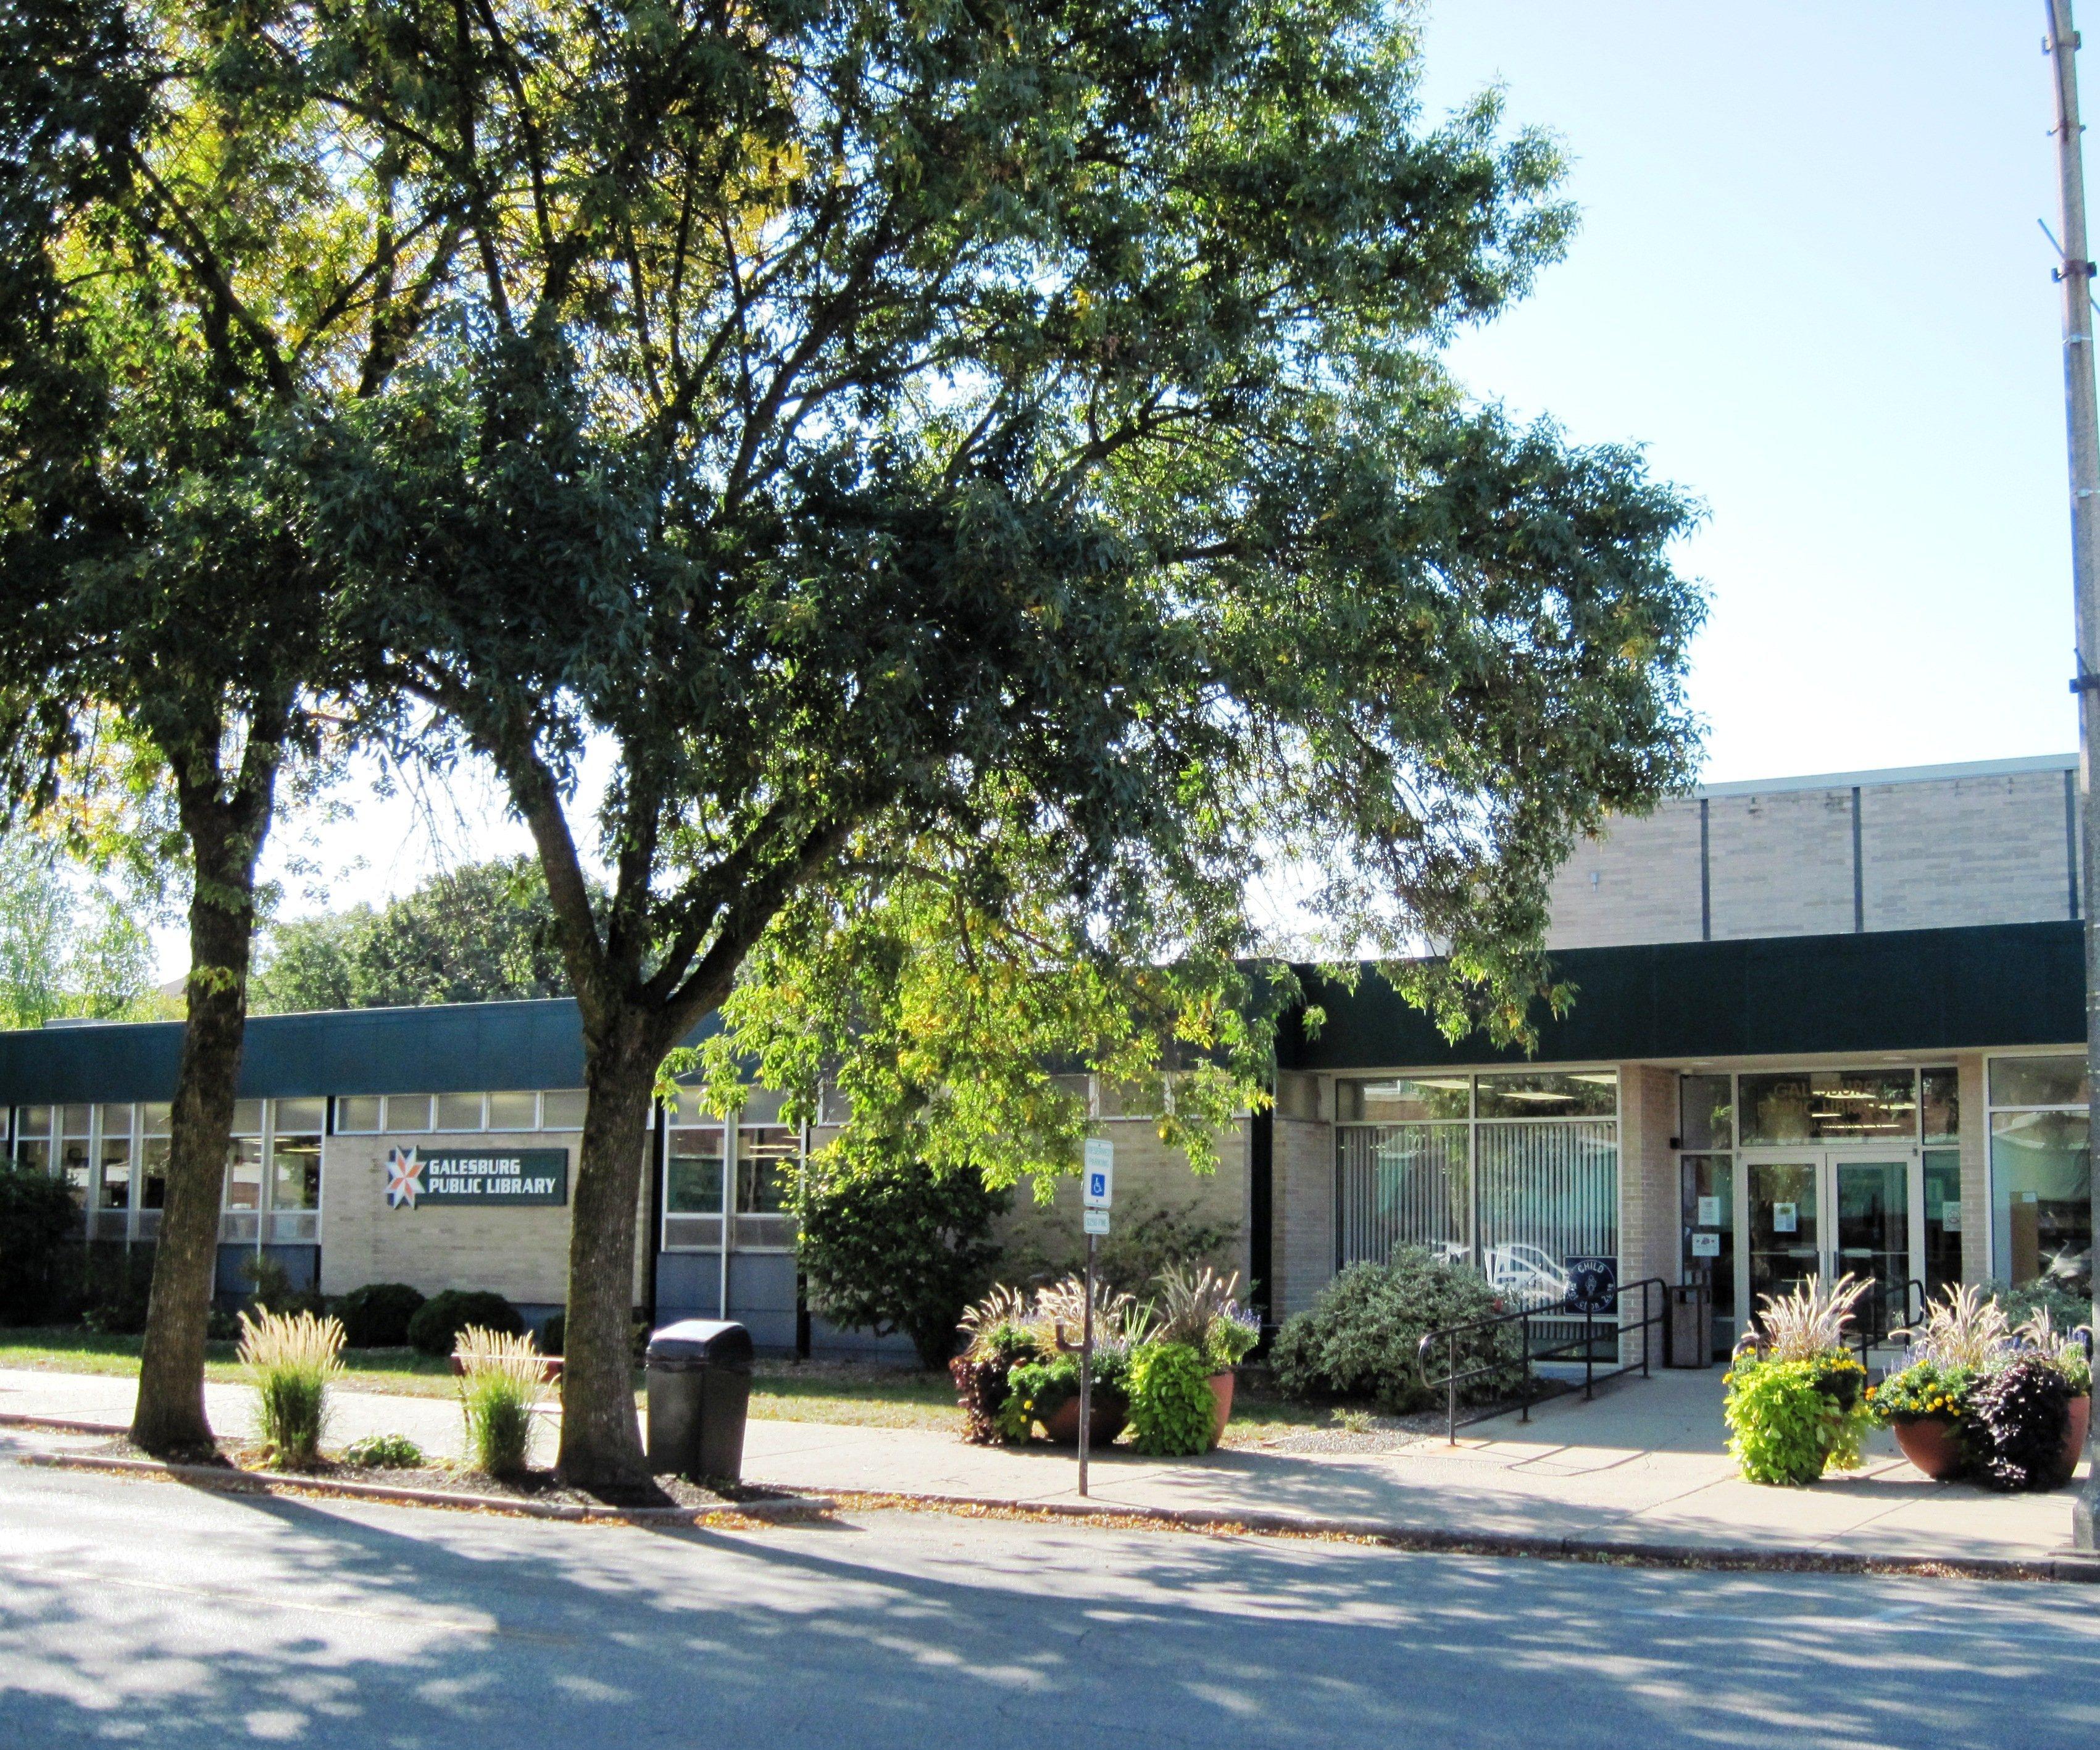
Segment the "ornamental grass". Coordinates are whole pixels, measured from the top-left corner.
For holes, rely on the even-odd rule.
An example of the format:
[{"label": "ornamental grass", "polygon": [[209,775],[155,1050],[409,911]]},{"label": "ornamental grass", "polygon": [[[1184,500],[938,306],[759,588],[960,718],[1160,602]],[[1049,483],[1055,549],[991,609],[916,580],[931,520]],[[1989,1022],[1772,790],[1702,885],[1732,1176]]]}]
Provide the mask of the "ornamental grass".
[{"label": "ornamental grass", "polygon": [[522,1474],[527,1467],[533,1412],[546,1394],[545,1362],[530,1333],[513,1335],[470,1325],[461,1332],[453,1353],[461,1369],[459,1384],[469,1457],[476,1468],[495,1478]]},{"label": "ornamental grass", "polygon": [[285,1316],[262,1311],[253,1316],[243,1311],[239,1316],[239,1356],[258,1396],[258,1424],[271,1464],[281,1468],[307,1469],[315,1464],[327,1417],[327,1388],[341,1375],[344,1328],[336,1317],[318,1317],[309,1311]]}]

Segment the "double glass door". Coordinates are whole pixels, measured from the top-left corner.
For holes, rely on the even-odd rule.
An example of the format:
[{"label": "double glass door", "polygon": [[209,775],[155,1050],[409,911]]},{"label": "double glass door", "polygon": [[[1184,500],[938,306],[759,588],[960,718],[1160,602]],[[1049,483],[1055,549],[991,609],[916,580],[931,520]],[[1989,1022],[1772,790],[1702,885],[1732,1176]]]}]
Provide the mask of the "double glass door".
[{"label": "double glass door", "polygon": [[1921,1161],[1916,1149],[1782,1149],[1746,1153],[1739,1197],[1736,1303],[1747,1315],[1760,1308],[1762,1295],[1783,1295],[1813,1274],[1830,1281],[1846,1272],[1875,1280],[1894,1316],[1900,1319],[1904,1283],[1924,1276]]}]

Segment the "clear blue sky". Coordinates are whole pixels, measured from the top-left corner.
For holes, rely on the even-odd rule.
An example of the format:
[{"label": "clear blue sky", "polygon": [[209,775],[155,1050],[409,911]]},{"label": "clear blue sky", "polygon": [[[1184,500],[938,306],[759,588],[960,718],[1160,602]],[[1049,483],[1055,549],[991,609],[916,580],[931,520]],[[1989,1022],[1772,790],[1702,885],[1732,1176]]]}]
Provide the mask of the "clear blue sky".
[{"label": "clear blue sky", "polygon": [[[1656,471],[1701,498],[1710,515],[1681,559],[1713,592],[1692,691],[1711,727],[1706,776],[1716,780],[2054,752],[2075,745],[2058,308],[2039,218],[2057,224],[2042,6],[1759,0],[1729,7],[1622,0],[1442,0],[1426,14],[1427,109],[1440,114],[1489,84],[1504,88],[1510,121],[1551,130],[1573,162],[1568,189],[1584,214],[1570,253],[1521,307],[1459,342],[1454,363],[1473,390],[1526,415],[1551,414],[1577,440],[1641,443]],[[484,790],[433,840],[414,809],[346,792],[355,819],[312,831],[304,846],[337,905],[402,889],[439,865],[527,846]],[[287,914],[313,910],[318,894],[290,878]],[[2085,58],[2089,104],[2100,111],[2100,51]],[[278,872],[301,848],[297,828],[272,846]],[[2100,0],[2088,2],[2100,51]]]}]

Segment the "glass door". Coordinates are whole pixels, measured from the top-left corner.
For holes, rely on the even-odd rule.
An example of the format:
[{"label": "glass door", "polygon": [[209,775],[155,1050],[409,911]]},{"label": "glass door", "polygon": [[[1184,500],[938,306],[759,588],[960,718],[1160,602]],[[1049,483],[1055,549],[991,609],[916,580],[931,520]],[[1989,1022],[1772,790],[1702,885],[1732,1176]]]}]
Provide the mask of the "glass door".
[{"label": "glass door", "polygon": [[1766,1295],[1781,1296],[1824,1267],[1821,1219],[1824,1160],[1820,1151],[1746,1157],[1744,1174],[1745,1218],[1740,1228],[1744,1238],[1740,1269],[1743,1289],[1737,1303],[1746,1313],[1755,1314]]},{"label": "glass door", "polygon": [[1738,1305],[1754,1315],[1764,1295],[1782,1296],[1814,1273],[1829,1281],[1846,1273],[1873,1280],[1887,1309],[1886,1324],[1901,1324],[1906,1317],[1904,1286],[1924,1273],[1923,1235],[1917,1217],[1923,1194],[1921,1162],[1915,1151],[1859,1151],[1846,1149],[1750,1154],[1745,1157],[1740,1230],[1745,1238],[1737,1267]]}]

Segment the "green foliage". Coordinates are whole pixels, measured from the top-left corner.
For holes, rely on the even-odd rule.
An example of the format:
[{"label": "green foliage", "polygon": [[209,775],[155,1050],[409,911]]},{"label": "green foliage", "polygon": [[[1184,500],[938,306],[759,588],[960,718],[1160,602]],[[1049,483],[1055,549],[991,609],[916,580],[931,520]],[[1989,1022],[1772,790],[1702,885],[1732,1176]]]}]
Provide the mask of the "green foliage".
[{"label": "green foliage", "polygon": [[2077,1292],[2071,1284],[2056,1276],[2043,1276],[2015,1286],[2000,1278],[1987,1285],[1987,1290],[2003,1307],[2009,1324],[2017,1327],[2041,1313],[2046,1313],[2056,1329],[2070,1331],[2090,1322],[2093,1309],[2090,1297]]},{"label": "green foliage", "polygon": [[461,1333],[470,1327],[509,1335],[522,1334],[526,1326],[517,1308],[502,1296],[490,1291],[445,1290],[427,1300],[411,1317],[406,1333],[410,1345],[423,1354],[440,1357],[452,1354]]},{"label": "green foliage", "polygon": [[1857,1464],[1860,1436],[1868,1418],[1864,1400],[1847,1408],[1841,1405],[1827,1361],[1811,1359],[1765,1362],[1739,1354],[1725,1380],[1724,1419],[1730,1433],[1729,1448],[1747,1481],[1762,1484],[1801,1487],[1815,1482],[1833,1461],[1845,1469]]},{"label": "green foliage", "polygon": [[319,1316],[328,1311],[324,1298],[316,1289],[293,1289],[285,1263],[265,1250],[248,1254],[240,1264],[240,1276],[250,1285],[250,1301],[253,1306],[276,1312],[309,1312]]},{"label": "green foliage", "polygon": [[382,1433],[362,1437],[346,1444],[342,1454],[344,1463],[354,1466],[381,1469],[420,1469],[427,1462],[424,1452],[412,1439],[404,1435]]},{"label": "green foliage", "polygon": [[2072,1388],[2061,1368],[2041,1355],[2018,1355],[1991,1369],[1975,1382],[1969,1395],[1967,1425],[1970,1469],[1986,1487],[2002,1492],[2056,1489],[2070,1481],[2079,1455],[2066,1450]]},{"label": "green foliage", "polygon": [[333,1309],[345,1326],[347,1344],[353,1348],[399,1347],[409,1343],[409,1327],[416,1314],[426,1303],[426,1297],[412,1285],[401,1283],[372,1283],[361,1285],[342,1296]]},{"label": "green foliage", "polygon": [[344,1333],[339,1322],[305,1312],[289,1315],[262,1311],[252,1319],[245,1312],[240,1315],[240,1356],[258,1396],[258,1424],[272,1464],[285,1468],[311,1469],[315,1464],[326,1423],[328,1390],[340,1375]]},{"label": "green foliage", "polygon": [[57,1016],[113,1020],[168,1018],[170,1006],[154,987],[155,953],[151,932],[135,902],[90,871],[69,863],[55,847],[17,834],[0,835],[0,1029],[38,1028]]},{"label": "green foliage", "polygon": [[99,1242],[88,1247],[82,1259],[77,1297],[81,1323],[90,1330],[108,1333],[135,1334],[143,1332],[148,1321],[154,1254],[153,1247],[129,1248],[115,1242]]},{"label": "green foliage", "polygon": [[[1421,1249],[1402,1248],[1383,1266],[1356,1263],[1337,1273],[1310,1308],[1286,1320],[1277,1334],[1269,1362],[1277,1384],[1287,1395],[1302,1399],[1368,1399],[1392,1413],[1405,1413],[1442,1399],[1426,1386],[1418,1358],[1418,1342],[1429,1331],[1462,1325],[1507,1309],[1481,1277],[1467,1267],[1443,1262]],[[1520,1338],[1507,1325],[1462,1339],[1458,1346],[1456,1367],[1461,1373],[1486,1366],[1493,1370],[1459,1386],[1461,1404],[1495,1402],[1522,1384]],[[1432,1372],[1441,1374],[1447,1360],[1440,1352],[1432,1361]]]},{"label": "green foliage", "polygon": [[955,1351],[958,1321],[971,1298],[982,1290],[999,1254],[990,1228],[1008,1200],[968,1169],[938,1175],[924,1164],[908,1159],[856,1157],[830,1148],[816,1153],[804,1175],[796,1203],[801,1222],[800,1259],[812,1309],[845,1328],[907,1335],[926,1368],[943,1367]]},{"label": "green foliage", "polygon": [[518,857],[470,865],[438,875],[379,910],[367,906],[271,927],[265,932],[252,988],[254,1009],[262,1013],[540,998],[568,994],[544,876],[536,859]]},{"label": "green foliage", "polygon": [[1207,1382],[1212,1366],[1200,1350],[1183,1342],[1154,1342],[1140,1345],[1132,1354],[1130,1366],[1130,1417],[1135,1445],[1140,1452],[1158,1456],[1194,1455],[1209,1451],[1215,1443],[1215,1401]]},{"label": "green foliage", "polygon": [[1967,1416],[1969,1397],[1979,1377],[1977,1369],[1926,1360],[1915,1362],[1868,1389],[1864,1397],[1870,1417],[1880,1426],[1890,1426],[1925,1418],[1945,1418],[1959,1422]]},{"label": "green foliage", "polygon": [[[953,1359],[949,1368],[964,1421],[964,1439],[969,1444],[986,1445],[1006,1443],[1010,1439],[1001,1413],[1008,1400],[1010,1376],[1016,1358],[1008,1355],[994,1355],[981,1359],[967,1353]],[[1025,1437],[1025,1426],[1018,1437]]]},{"label": "green foliage", "polygon": [[77,1229],[80,1214],[63,1181],[43,1171],[0,1162],[0,1317],[16,1325],[50,1322],[65,1280],[63,1259],[79,1245]]},{"label": "green foliage", "polygon": [[[558,1309],[544,1322],[538,1333],[538,1343],[542,1353],[549,1355],[560,1355],[563,1354],[566,1340],[566,1311]],[[646,1337],[643,1345],[646,1351]]]},{"label": "green foliage", "polygon": [[462,1331],[454,1352],[461,1368],[459,1386],[469,1457],[474,1467],[494,1478],[519,1475],[528,1467],[533,1412],[546,1392],[544,1360],[530,1336],[488,1330],[476,1325]]}]

